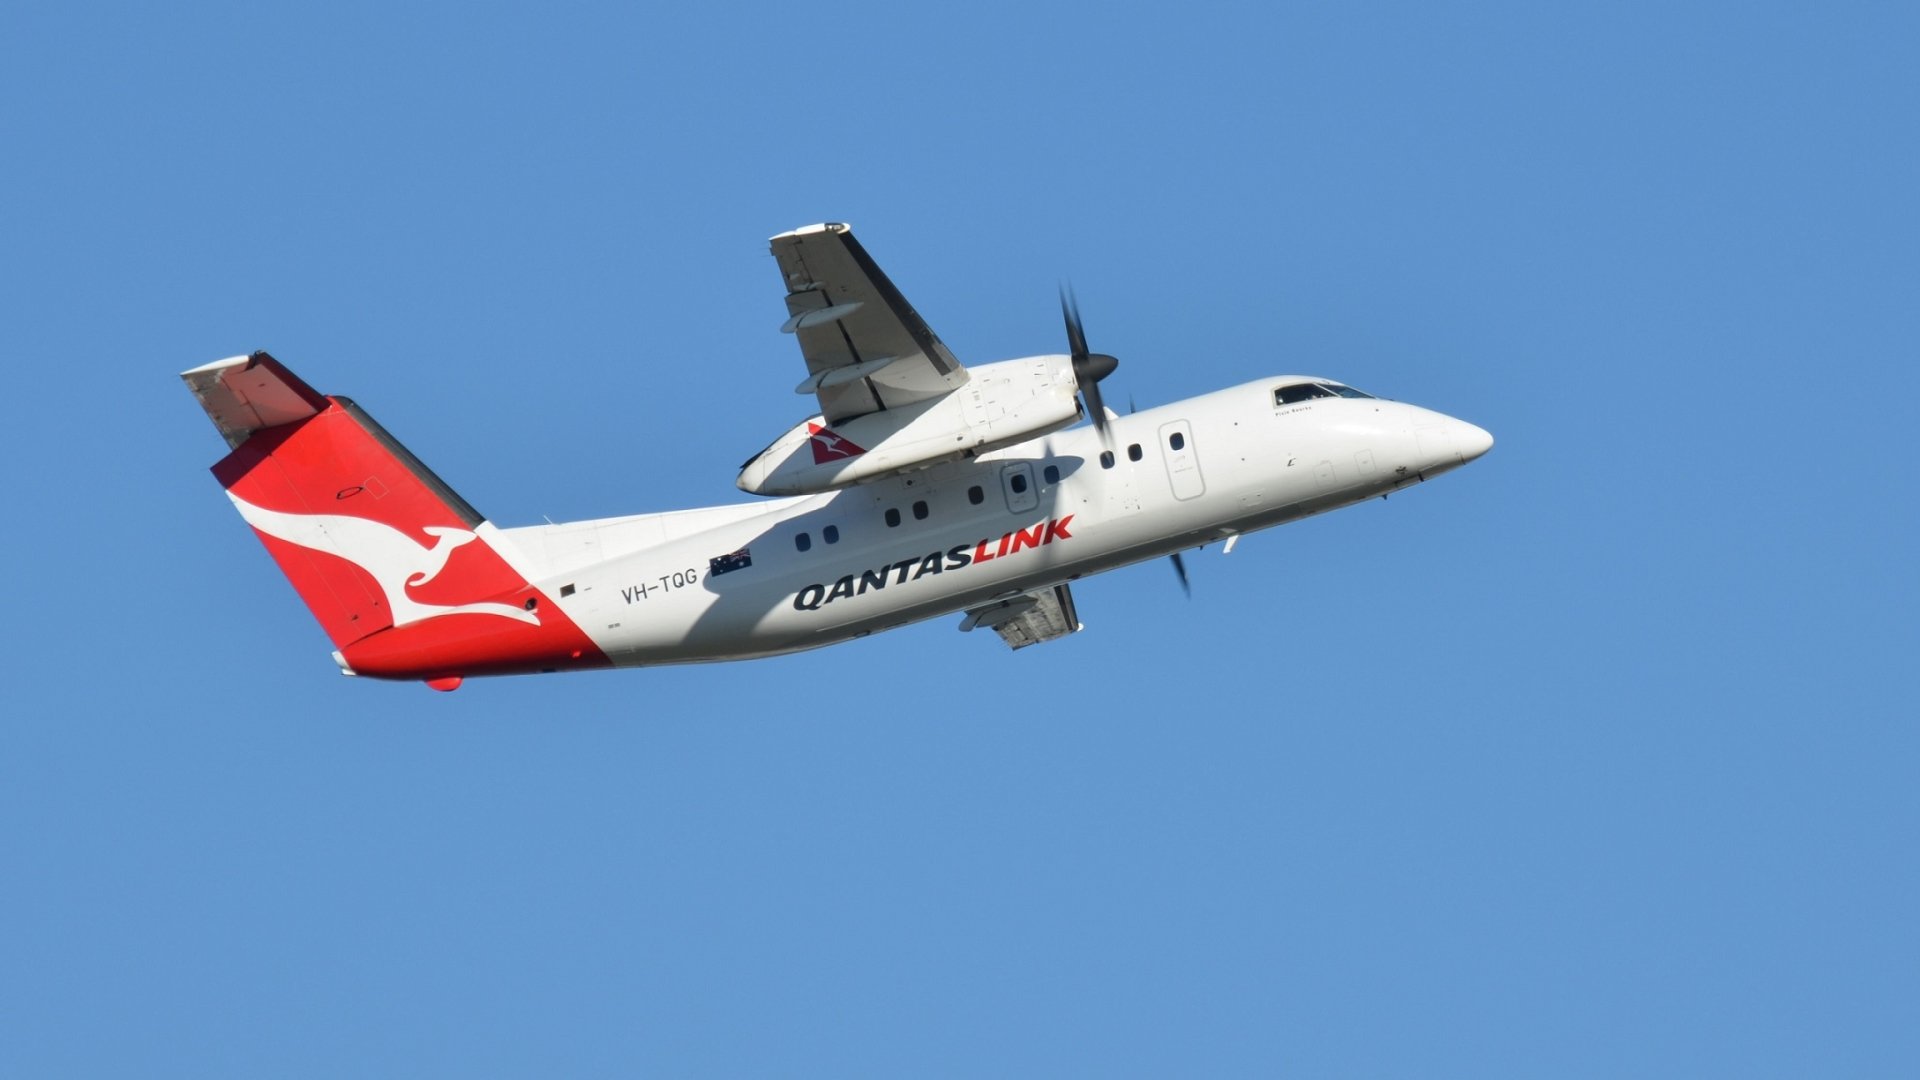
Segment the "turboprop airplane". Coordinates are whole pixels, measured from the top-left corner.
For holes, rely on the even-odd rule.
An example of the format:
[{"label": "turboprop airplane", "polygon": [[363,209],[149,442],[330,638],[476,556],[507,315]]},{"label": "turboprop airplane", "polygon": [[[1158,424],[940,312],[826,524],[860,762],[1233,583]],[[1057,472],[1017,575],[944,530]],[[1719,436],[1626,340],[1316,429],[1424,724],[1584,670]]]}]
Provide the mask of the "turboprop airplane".
[{"label": "turboprop airplane", "polygon": [[1389,494],[1475,460],[1493,444],[1481,427],[1315,376],[1278,375],[1123,416],[1105,408],[1098,387],[1118,361],[1090,349],[1071,293],[1061,294],[1069,351],[966,367],[931,330],[842,223],[784,232],[770,241],[787,289],[785,331],[796,336],[809,374],[794,390],[820,406],[743,465],[736,486],[768,501],[503,529],[476,511],[347,397],[321,395],[264,351],[217,361],[181,375],[232,449],[211,471],[332,640],[342,673],[457,688],[466,677],[744,659],[816,648],[956,612],[961,630],[990,629],[1016,650],[1082,629],[1069,583],[1091,574],[1170,554],[1184,586],[1181,551]]}]

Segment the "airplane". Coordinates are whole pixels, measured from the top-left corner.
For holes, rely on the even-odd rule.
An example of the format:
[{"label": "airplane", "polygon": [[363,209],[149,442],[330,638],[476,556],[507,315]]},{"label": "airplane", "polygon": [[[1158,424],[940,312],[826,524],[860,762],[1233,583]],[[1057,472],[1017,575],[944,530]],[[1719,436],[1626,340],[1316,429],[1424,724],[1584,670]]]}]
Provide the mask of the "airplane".
[{"label": "airplane", "polygon": [[1188,579],[1179,553],[1399,491],[1475,460],[1492,447],[1492,435],[1473,424],[1311,375],[1277,375],[1121,416],[1104,405],[1099,386],[1119,361],[1090,349],[1072,292],[1060,293],[1069,352],[964,366],[922,319],[843,223],[826,223],[779,234],[769,241],[787,290],[785,332],[797,338],[808,374],[794,390],[819,407],[743,464],[736,485],[763,501],[565,523],[501,527],[475,510],[348,397],[322,395],[265,351],[231,357],[181,373],[231,450],[211,471],[328,635],[341,673],[456,689],[469,677],[736,660],[799,652],[958,612],[962,631],[989,629],[1017,650],[1082,630],[1070,583],[1091,574],[1170,555],[1183,587]]}]

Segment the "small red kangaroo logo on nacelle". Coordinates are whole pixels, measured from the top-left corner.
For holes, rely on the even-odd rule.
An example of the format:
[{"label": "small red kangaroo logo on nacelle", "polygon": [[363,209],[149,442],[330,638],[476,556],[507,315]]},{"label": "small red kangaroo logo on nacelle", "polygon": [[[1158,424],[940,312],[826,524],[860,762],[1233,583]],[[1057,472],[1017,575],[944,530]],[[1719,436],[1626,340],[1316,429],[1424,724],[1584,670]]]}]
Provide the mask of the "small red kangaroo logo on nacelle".
[{"label": "small red kangaroo logo on nacelle", "polygon": [[808,427],[814,462],[820,464],[849,459],[864,454],[866,450],[822,425],[809,422]]}]

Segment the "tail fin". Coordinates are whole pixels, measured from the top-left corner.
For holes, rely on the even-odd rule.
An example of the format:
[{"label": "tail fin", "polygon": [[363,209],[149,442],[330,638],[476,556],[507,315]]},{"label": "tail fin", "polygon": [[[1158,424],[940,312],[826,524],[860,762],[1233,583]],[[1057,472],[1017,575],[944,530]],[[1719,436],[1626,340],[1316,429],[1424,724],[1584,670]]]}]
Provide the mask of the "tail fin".
[{"label": "tail fin", "polygon": [[222,360],[182,374],[233,450],[211,470],[333,641],[343,668],[355,673],[456,684],[460,676],[605,665],[607,660],[565,615],[502,556],[493,527],[350,399],[320,395],[272,357],[263,352]]}]

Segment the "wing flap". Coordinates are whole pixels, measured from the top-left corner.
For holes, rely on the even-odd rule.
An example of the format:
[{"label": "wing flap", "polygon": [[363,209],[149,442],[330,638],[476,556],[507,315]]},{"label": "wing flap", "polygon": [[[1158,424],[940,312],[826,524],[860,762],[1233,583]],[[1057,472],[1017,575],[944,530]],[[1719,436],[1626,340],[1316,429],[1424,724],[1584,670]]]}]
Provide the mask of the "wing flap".
[{"label": "wing flap", "polygon": [[963,632],[983,626],[990,627],[1014,650],[1070,635],[1082,629],[1069,586],[1063,583],[1053,587],[999,601],[970,611],[961,625]]},{"label": "wing flap", "polygon": [[[968,382],[967,372],[842,223],[826,223],[774,236],[769,242],[787,287],[788,319],[781,329],[797,336],[810,376],[796,391],[816,394],[828,424],[885,409],[914,404],[952,391]],[[860,373],[835,377],[841,370],[858,368]]]}]

